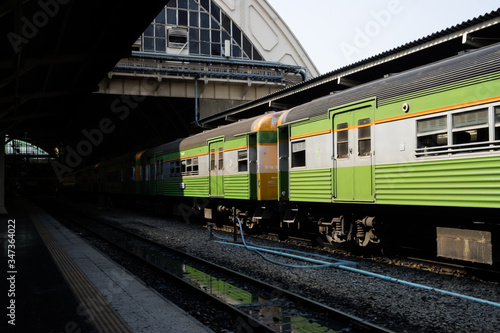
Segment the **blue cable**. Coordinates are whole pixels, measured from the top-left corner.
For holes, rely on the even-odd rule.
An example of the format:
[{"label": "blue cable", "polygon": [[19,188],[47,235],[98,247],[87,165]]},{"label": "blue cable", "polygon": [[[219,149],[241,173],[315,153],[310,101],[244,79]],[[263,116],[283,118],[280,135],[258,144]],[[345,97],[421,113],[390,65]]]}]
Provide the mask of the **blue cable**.
[{"label": "blue cable", "polygon": [[[296,268],[309,268],[332,267],[336,267],[340,265],[345,265],[354,264],[351,262],[339,260],[334,263],[328,263],[316,265],[296,265],[288,264],[276,261],[269,258],[262,253],[257,249],[251,249],[247,244],[244,237],[241,220],[237,217],[238,222],[243,245],[247,250],[255,252],[263,258],[269,262],[287,267]],[[337,260],[332,258],[325,256],[313,253],[307,253],[307,252],[290,249],[285,249],[273,247],[265,246],[257,246],[251,243],[247,243],[254,247],[271,250],[284,251],[292,252],[297,253],[304,255],[308,255],[318,257],[323,259],[332,260]],[[226,238],[215,235],[212,231],[213,236],[219,239],[226,240],[231,240],[231,238]],[[228,243],[226,242],[220,242],[223,243]]]},{"label": "blue cable", "polygon": [[[255,249],[250,249],[244,239],[242,227],[240,219],[236,217],[238,219],[243,245],[248,250],[255,252],[260,255],[266,260],[273,263],[288,267],[297,268],[306,268],[335,267],[368,276],[379,278],[388,281],[437,292],[485,304],[492,305],[496,307],[500,307],[500,303],[477,298],[444,290],[431,287],[398,279],[350,267],[344,265],[347,264],[353,264],[352,262],[339,260],[338,262],[318,265],[313,265],[307,266],[286,264],[270,259],[257,250]],[[330,260],[337,260],[335,259],[316,254],[295,250],[283,249],[265,246],[260,246],[260,248],[273,250],[276,249],[280,251],[288,251],[310,255]],[[241,245],[232,243],[222,242],[223,243],[241,246]],[[213,235],[219,238],[223,238],[215,235]]]}]

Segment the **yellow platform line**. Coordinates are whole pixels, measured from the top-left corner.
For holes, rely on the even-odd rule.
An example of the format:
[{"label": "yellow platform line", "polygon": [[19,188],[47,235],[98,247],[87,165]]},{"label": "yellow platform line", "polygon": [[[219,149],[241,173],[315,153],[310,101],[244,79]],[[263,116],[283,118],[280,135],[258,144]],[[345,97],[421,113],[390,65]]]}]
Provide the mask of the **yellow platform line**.
[{"label": "yellow platform line", "polygon": [[29,216],[36,228],[61,273],[80,303],[78,311],[84,313],[98,332],[107,333],[124,333],[128,332],[132,333],[133,331],[111,305],[78,267],[52,235],[46,229],[35,212],[33,212],[34,206],[29,205]]}]

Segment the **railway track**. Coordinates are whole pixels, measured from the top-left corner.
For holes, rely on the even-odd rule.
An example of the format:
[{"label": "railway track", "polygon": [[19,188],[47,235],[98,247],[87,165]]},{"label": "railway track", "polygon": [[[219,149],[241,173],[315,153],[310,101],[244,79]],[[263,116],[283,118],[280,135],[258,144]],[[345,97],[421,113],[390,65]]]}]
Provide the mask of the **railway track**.
[{"label": "railway track", "polygon": [[440,271],[444,274],[465,275],[471,276],[485,281],[500,281],[500,271],[496,268],[490,268],[478,267],[473,265],[453,263],[445,262],[443,261],[409,256],[409,257],[404,258],[414,265],[417,265],[421,267],[420,269],[425,269],[429,270]]},{"label": "railway track", "polygon": [[391,332],[391,331],[312,300],[260,281],[245,275],[175,249],[161,245],[137,234],[113,225],[108,222],[89,217],[67,216],[65,213],[65,219],[75,223],[143,262],[165,275],[167,279],[172,279],[190,289],[192,293],[197,293],[210,300],[217,308],[229,313],[235,322],[238,332],[277,332],[290,331],[294,328],[300,328],[302,332]]},{"label": "railway track", "polygon": [[[401,251],[397,254],[393,255],[387,255],[379,251],[368,250],[352,252],[348,250],[340,250],[339,246],[322,242],[317,239],[312,241],[311,238],[289,237],[286,240],[287,243],[298,247],[315,249],[319,246],[325,249],[325,252],[329,252],[336,253],[347,258],[351,257],[355,258],[360,256],[364,259],[370,259],[374,261],[391,265],[397,265],[417,269],[435,272],[435,273],[471,277],[486,281],[500,281],[500,266],[489,266],[482,264],[478,264],[463,262],[451,262],[448,260],[432,257],[428,254],[418,255],[418,251]],[[252,236],[268,240],[279,241],[279,234],[269,233],[261,236],[257,235]],[[216,230],[228,233],[232,233],[233,226],[214,227]]]}]

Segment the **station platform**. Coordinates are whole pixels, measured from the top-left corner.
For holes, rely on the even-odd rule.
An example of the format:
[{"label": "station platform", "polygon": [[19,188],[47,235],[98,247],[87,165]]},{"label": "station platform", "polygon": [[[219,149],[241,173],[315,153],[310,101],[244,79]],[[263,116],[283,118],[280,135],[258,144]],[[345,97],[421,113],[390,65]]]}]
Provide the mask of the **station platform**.
[{"label": "station platform", "polygon": [[93,248],[49,215],[28,200],[20,199],[7,204],[8,215],[2,215],[1,242],[4,255],[4,279],[2,293],[8,296],[2,304],[4,310],[2,332],[90,332],[94,333],[109,332],[213,332],[184,311],[154,291],[148,288],[138,279]]}]

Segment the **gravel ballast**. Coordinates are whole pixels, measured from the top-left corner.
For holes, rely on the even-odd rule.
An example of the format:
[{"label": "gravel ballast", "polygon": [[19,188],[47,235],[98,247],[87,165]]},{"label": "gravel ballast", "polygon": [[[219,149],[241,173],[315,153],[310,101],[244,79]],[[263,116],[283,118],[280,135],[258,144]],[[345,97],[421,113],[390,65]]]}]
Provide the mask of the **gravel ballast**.
[{"label": "gravel ballast", "polygon": [[[244,248],[216,242],[210,239],[208,229],[200,222],[187,223],[175,219],[154,217],[147,214],[114,208],[110,210],[98,210],[96,206],[88,204],[79,204],[78,209],[85,213],[97,215],[158,242],[184,251],[259,279],[281,288],[289,290],[370,322],[398,332],[498,332],[500,325],[500,307],[495,306],[440,293],[435,291],[417,288],[331,267],[313,268],[289,268],[266,261],[259,255]],[[332,250],[300,247],[299,249],[332,256],[337,259],[353,261],[357,263],[356,268],[402,280],[494,302],[500,302],[500,284],[496,282],[487,282],[457,274],[441,274],[430,271],[401,266],[396,261],[392,264],[382,263],[357,257],[345,257]],[[246,236],[246,240],[259,245],[298,249],[298,245]],[[272,256],[272,259],[287,263],[300,264],[295,260]],[[214,232],[230,238],[231,235],[220,231]]]}]

